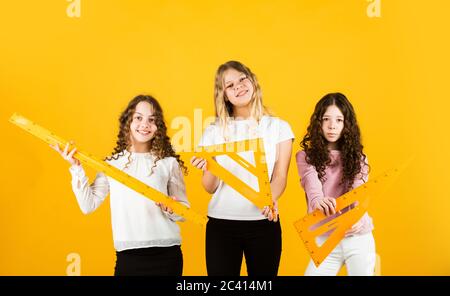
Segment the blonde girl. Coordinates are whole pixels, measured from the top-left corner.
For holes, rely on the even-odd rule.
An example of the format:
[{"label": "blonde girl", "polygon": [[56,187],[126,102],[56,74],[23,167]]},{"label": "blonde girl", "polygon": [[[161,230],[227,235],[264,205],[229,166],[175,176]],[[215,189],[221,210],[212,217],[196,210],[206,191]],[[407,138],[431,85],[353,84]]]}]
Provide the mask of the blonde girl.
[{"label": "blonde girl", "polygon": [[[203,146],[263,137],[266,160],[275,210],[274,215],[267,207],[261,210],[246,198],[208,171],[208,165],[205,159],[193,157],[190,164],[203,171],[202,184],[205,190],[213,195],[208,207],[208,220],[206,232],[206,259],[208,275],[239,275],[243,256],[245,256],[248,274],[273,276],[277,275],[282,247],[281,228],[278,216],[278,201],[285,189],[294,136],[288,123],[269,114],[263,104],[261,91],[257,78],[248,67],[237,61],[229,61],[219,67],[216,74],[214,91],[216,122],[206,128],[199,146]],[[249,185],[258,188],[257,182],[251,175],[225,156],[217,156],[217,162]],[[254,164],[253,152],[243,152],[239,155]]]}]

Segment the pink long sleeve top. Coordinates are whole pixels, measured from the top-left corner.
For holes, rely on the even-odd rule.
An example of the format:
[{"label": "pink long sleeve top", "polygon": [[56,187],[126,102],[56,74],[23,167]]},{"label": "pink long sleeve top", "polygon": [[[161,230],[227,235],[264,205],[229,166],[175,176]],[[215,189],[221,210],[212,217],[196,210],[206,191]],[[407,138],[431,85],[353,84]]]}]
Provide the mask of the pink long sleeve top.
[{"label": "pink long sleeve top", "polygon": [[[310,213],[317,209],[314,207],[316,199],[320,199],[327,197],[337,198],[347,192],[345,185],[341,183],[343,171],[340,151],[331,149],[330,154],[331,163],[325,168],[325,177],[323,182],[319,179],[318,174],[314,166],[306,162],[306,153],[303,151],[299,151],[296,155],[296,160],[301,184],[306,193],[308,213]],[[350,189],[354,189],[368,181],[368,167],[367,163],[363,161],[361,165],[361,172],[356,177]],[[373,224],[372,219],[366,212],[360,221],[364,225],[357,234],[364,234],[372,231],[374,227]],[[337,216],[338,214],[332,215]]]}]

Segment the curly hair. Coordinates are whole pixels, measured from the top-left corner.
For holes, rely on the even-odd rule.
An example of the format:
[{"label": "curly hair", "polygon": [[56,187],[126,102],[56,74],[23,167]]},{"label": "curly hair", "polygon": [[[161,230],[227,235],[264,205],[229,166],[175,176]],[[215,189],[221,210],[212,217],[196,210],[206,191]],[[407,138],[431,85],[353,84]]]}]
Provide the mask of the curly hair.
[{"label": "curly hair", "polygon": [[345,185],[349,191],[355,179],[361,171],[361,161],[364,160],[364,165],[368,165],[366,156],[363,152],[363,146],[361,143],[361,136],[354,109],[352,105],[346,97],[340,93],[331,93],[326,95],[316,104],[314,112],[310,119],[310,123],[307,129],[307,132],[300,144],[306,154],[306,162],[314,166],[321,181],[325,181],[325,169],[331,162],[328,149],[328,142],[324,136],[322,130],[322,118],[329,106],[334,105],[341,111],[344,116],[344,126],[339,139],[337,142],[337,147],[341,152],[343,172],[341,183]]},{"label": "curly hair", "polygon": [[[174,157],[177,161],[184,174],[186,175],[188,171],[183,161],[173,148],[171,144],[170,139],[167,134],[167,128],[164,119],[162,108],[156,99],[148,95],[138,95],[130,101],[127,107],[121,114],[119,120],[119,132],[117,138],[116,145],[111,156],[104,158],[107,160],[117,159],[125,154],[125,152],[129,150],[131,146],[130,131],[130,127],[137,105],[141,102],[146,102],[151,105],[154,113],[153,114],[157,128],[153,138],[148,142],[149,148],[149,152],[156,157],[154,164],[151,169],[151,175],[158,161],[166,157]],[[131,162],[131,152],[128,156],[128,162],[125,166],[126,169]]]}]

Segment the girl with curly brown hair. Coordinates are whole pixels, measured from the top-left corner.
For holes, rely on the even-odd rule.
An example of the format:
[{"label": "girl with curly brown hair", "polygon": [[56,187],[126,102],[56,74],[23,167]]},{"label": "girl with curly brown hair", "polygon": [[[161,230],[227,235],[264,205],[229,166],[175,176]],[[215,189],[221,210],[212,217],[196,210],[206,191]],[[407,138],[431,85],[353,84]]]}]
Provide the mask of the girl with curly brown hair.
[{"label": "girl with curly brown hair", "polygon": [[[360,131],[353,106],[342,93],[331,93],[326,95],[317,103],[305,136],[301,142],[302,151],[297,153],[296,159],[302,186],[306,192],[308,211],[310,213],[318,209],[331,219],[338,215],[343,214],[345,210],[336,214],[336,203],[335,199],[349,191],[367,182],[369,167],[366,156],[363,152]],[[350,229],[346,233],[345,237],[322,263],[318,268],[311,260],[304,275],[336,275],[345,263],[349,275],[373,275],[375,266],[375,245],[372,233],[373,227],[372,218],[367,213]],[[330,232],[328,232],[316,239],[319,245],[325,242]]]},{"label": "girl with curly brown hair", "polygon": [[[63,151],[56,144],[53,148],[60,153],[62,157],[72,165],[70,169],[72,176],[72,187],[82,212],[86,214],[93,212],[102,204],[109,193],[111,197],[111,213],[113,236],[117,259],[115,269],[115,275],[182,275],[183,261],[180,245],[181,239],[179,226],[174,222],[184,220],[170,209],[161,204],[152,201],[102,173],[98,173],[93,183],[89,185],[85,172],[80,163],[74,156],[76,148],[68,152],[68,144]],[[183,162],[173,149],[168,136],[161,106],[152,96],[140,95],[132,99],[122,113],[119,120],[120,125],[117,143],[111,156],[104,159],[111,165],[121,170],[161,192],[188,206],[183,175],[187,171]]]}]

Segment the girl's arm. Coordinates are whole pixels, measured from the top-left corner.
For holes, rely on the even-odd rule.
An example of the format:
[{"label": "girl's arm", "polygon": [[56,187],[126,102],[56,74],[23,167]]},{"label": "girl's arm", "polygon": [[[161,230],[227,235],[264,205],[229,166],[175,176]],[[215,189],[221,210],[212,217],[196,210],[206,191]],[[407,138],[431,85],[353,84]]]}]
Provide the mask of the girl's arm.
[{"label": "girl's arm", "polygon": [[203,172],[202,181],[202,185],[209,194],[214,194],[219,185],[220,181],[220,180],[206,169]]},{"label": "girl's arm", "polygon": [[[189,207],[190,207],[186,194],[186,188],[183,174],[179,165],[175,158],[173,159],[173,163],[172,161],[170,176],[168,184],[168,194],[177,201]],[[183,217],[169,211],[163,211],[166,216],[171,220],[175,222],[176,221],[186,221]]]},{"label": "girl's arm", "polygon": [[81,210],[83,214],[88,214],[96,210],[103,202],[109,193],[109,183],[107,177],[102,173],[98,173],[93,183],[89,185],[87,177],[84,170],[81,165],[73,165],[70,170],[72,177],[72,189],[76,197]]},{"label": "girl's arm", "polygon": [[[203,171],[202,180],[202,185],[205,190],[210,194],[214,194],[220,184],[220,180],[210,172],[208,171],[207,166],[207,160],[200,158],[194,157],[191,158],[190,163],[195,167]],[[216,135],[217,131],[214,125],[210,125],[206,127],[200,140],[199,146],[206,146],[215,144],[214,139],[215,134]]]},{"label": "girl's arm", "polygon": [[[370,232],[373,227],[373,222],[371,217],[366,212],[363,216],[351,229],[346,232],[346,236],[348,236]],[[354,189],[362,185],[368,181],[369,175],[369,169],[367,157],[361,161],[361,172],[357,175],[351,189]]]},{"label": "girl's arm", "polygon": [[355,180],[353,184],[352,185],[352,189],[354,189],[362,185],[368,181],[369,175],[369,169],[368,160],[366,156],[364,160],[363,158],[361,161],[361,170],[359,174],[355,177]]},{"label": "girl's arm", "polygon": [[324,194],[322,188],[322,184],[318,176],[316,169],[306,161],[306,153],[303,151],[299,151],[296,155],[296,159],[298,171],[301,180],[301,184],[305,191],[307,200],[308,209],[308,213],[312,213],[316,209],[317,201],[324,199]]},{"label": "girl's arm", "polygon": [[80,161],[72,156],[76,153],[76,148],[72,149],[69,153],[68,149],[70,144],[66,144],[65,149],[61,150],[58,144],[50,146],[61,155],[61,157],[72,165],[70,169],[72,177],[72,189],[75,194],[81,210],[84,214],[88,214],[96,210],[103,202],[109,192],[109,183],[106,176],[102,173],[98,173],[94,181],[90,186],[88,183],[88,179],[83,168],[80,164]]},{"label": "girl's arm", "polygon": [[272,213],[267,206],[262,210],[262,214],[266,216],[269,221],[278,222],[278,199],[280,198],[286,187],[289,167],[292,150],[292,138],[278,143],[276,148],[277,154],[273,172],[270,184],[272,196],[274,213]]},{"label": "girl's arm", "polygon": [[202,185],[206,191],[210,194],[213,194],[219,186],[220,180],[210,172],[207,169],[207,162],[206,160],[202,158],[198,158],[194,156],[195,157],[192,157],[190,161],[193,166],[203,171],[202,181]]},{"label": "girl's arm", "polygon": [[277,155],[272,176],[271,183],[271,187],[272,197],[274,201],[277,201],[285,190],[287,182],[288,173],[292,151],[292,140],[291,139],[283,141],[277,144]]}]

